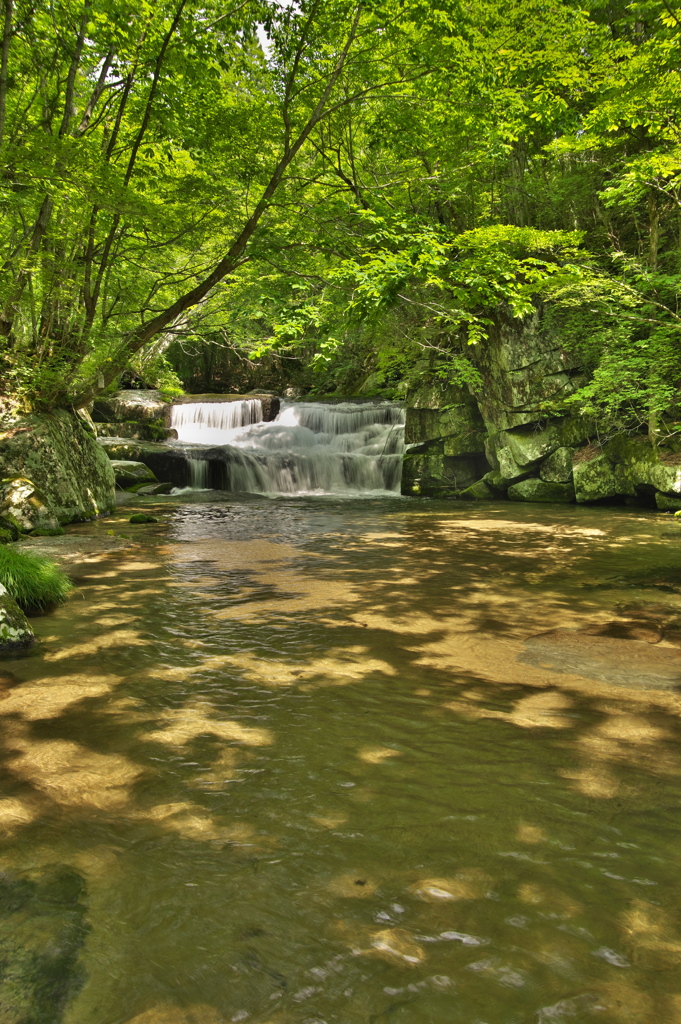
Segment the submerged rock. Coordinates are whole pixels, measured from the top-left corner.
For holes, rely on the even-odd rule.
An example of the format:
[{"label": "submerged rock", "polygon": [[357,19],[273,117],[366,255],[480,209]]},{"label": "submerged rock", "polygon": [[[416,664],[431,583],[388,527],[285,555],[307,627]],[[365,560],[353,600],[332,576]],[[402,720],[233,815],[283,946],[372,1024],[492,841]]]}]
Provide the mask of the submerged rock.
[{"label": "submerged rock", "polygon": [[656,646],[648,640],[616,637],[609,635],[597,635],[565,629],[555,629],[529,638],[526,642],[526,652],[519,658],[526,663],[613,684],[642,689],[677,689],[681,683],[681,652],[677,648]]},{"label": "submerged rock", "polygon": [[9,594],[4,586],[0,583],[0,652],[5,652],[30,646],[35,642],[35,637],[32,629],[24,613],[19,607],[16,602]]},{"label": "submerged rock", "polygon": [[88,930],[86,921],[85,888],[81,875],[64,864],[31,872],[30,879],[4,872],[0,877],[0,959],[2,966],[0,977],[0,1020],[5,1024],[49,1024],[62,1020],[66,1005],[77,994],[85,979],[78,957]]},{"label": "submerged rock", "polygon": [[188,1007],[180,1007],[165,1002],[130,1019],[126,1024],[227,1024],[226,1018],[217,1012],[214,1007],[207,1004],[195,1004]]},{"label": "submerged rock", "polygon": [[134,492],[138,494],[149,495],[156,495],[169,494],[173,489],[173,483],[163,482],[160,483],[151,484],[133,487]]},{"label": "submerged rock", "polygon": [[57,410],[50,413],[33,414],[4,420],[0,434],[0,517],[23,532],[39,526],[55,527],[61,524],[90,519],[115,508],[115,482],[112,468],[101,447],[79,417],[65,410]]}]

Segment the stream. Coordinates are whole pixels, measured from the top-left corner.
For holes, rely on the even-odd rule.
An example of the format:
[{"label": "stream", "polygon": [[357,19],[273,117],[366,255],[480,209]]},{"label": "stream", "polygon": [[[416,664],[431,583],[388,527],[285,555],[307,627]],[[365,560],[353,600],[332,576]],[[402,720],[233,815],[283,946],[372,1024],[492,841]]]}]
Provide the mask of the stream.
[{"label": "stream", "polygon": [[[504,503],[479,505],[390,497],[316,496],[281,498],[197,491],[155,498],[134,497],[111,518],[68,528],[66,537],[41,540],[46,551],[83,550],[70,561],[79,589],[64,607],[33,622],[41,644],[0,666],[2,737],[0,884],[0,1019],[5,1024],[519,1024],[681,1023],[681,757],[678,749],[681,705],[681,525],[669,517],[634,510]],[[132,527],[127,518],[135,510],[152,511],[159,523]]]}]

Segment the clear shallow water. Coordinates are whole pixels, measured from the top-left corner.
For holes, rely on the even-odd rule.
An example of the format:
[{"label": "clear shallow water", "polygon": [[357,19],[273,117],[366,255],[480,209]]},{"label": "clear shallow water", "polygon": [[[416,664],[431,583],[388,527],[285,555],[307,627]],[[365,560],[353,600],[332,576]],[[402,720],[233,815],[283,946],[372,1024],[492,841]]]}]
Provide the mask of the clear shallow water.
[{"label": "clear shallow water", "polygon": [[[0,952],[11,967],[0,981],[0,1019],[95,1024],[211,1024],[227,1020],[266,1024],[464,1024],[681,1021],[681,759],[678,742],[681,696],[668,660],[676,657],[674,616],[681,613],[681,525],[665,517],[604,509],[458,505],[412,500],[266,500],[205,493],[145,503],[164,517],[159,525],[132,528],[127,507],[114,519],[72,528],[70,535],[133,534],[139,545],[82,562],[79,593],[59,612],[35,621],[42,648],[3,664],[2,737]],[[578,667],[564,636],[538,653],[526,639],[542,631],[591,628],[632,620],[669,625],[661,645],[584,635]],[[642,670],[660,663],[665,683],[658,689],[638,686]]]}]

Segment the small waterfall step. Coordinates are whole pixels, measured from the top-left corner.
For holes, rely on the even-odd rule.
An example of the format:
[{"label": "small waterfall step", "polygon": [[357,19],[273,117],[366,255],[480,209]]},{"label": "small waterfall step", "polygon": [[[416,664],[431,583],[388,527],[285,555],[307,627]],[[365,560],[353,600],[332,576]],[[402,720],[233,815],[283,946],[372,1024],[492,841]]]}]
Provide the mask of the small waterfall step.
[{"label": "small waterfall step", "polygon": [[268,421],[263,414],[261,400],[254,397],[222,403],[186,400],[172,406],[170,424],[179,436],[173,447],[182,448],[188,463],[188,478],[191,487],[210,487],[233,492],[284,494],[399,493],[404,445],[404,409],[397,403],[384,401],[282,402],[278,414]]}]

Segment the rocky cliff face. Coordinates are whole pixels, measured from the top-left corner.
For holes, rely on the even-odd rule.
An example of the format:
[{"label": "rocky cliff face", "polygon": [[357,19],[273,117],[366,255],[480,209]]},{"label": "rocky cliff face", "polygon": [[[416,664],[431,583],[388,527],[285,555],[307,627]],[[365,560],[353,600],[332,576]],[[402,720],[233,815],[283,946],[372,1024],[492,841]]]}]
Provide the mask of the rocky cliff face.
[{"label": "rocky cliff face", "polygon": [[561,348],[560,339],[545,330],[541,307],[523,322],[500,316],[488,341],[471,354],[484,383],[475,396],[463,387],[424,385],[408,393],[405,437],[407,445],[402,493],[469,499],[499,499],[541,502],[623,501],[674,511],[681,508],[681,454],[664,447],[652,447],[645,437],[616,437],[602,443],[596,422],[580,416],[547,417],[546,404],[571,394],[586,380],[582,371]]},{"label": "rocky cliff face", "polygon": [[115,505],[115,483],[110,461],[96,439],[90,426],[78,416],[65,410],[5,419],[0,428],[0,527],[4,524],[11,530],[28,531],[88,519],[111,510]]}]

